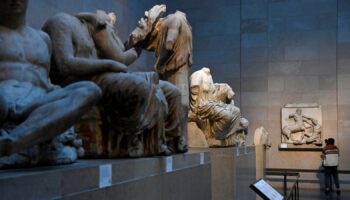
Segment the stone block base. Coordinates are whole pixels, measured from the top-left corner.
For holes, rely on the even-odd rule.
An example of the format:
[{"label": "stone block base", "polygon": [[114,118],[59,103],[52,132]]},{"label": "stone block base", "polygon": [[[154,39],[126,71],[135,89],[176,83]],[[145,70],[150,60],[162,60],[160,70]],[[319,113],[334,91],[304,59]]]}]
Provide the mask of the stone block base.
[{"label": "stone block base", "polygon": [[256,168],[255,151],[255,147],[228,147],[224,148],[210,148],[211,166],[211,174],[212,180],[211,184],[212,196],[212,200],[255,199],[256,197],[254,191],[249,188],[250,184],[254,183],[256,179]]},{"label": "stone block base", "polygon": [[76,200],[91,199],[97,199],[101,200],[112,199],[145,200],[164,199],[178,199],[189,200],[196,199],[211,200],[211,175],[210,156],[209,152],[197,151],[191,151],[188,153],[175,155],[167,157],[157,157],[133,159],[84,160],[79,160],[76,164],[48,167],[43,167],[27,169],[11,170],[6,170],[0,171],[0,192],[2,200],[13,199],[19,200],[24,199],[72,199]]}]

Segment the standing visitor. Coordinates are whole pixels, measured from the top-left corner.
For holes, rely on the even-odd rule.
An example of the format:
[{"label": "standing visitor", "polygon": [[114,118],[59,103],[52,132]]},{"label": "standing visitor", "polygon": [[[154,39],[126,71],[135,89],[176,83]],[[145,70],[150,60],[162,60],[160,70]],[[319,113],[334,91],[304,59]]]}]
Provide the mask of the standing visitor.
[{"label": "standing visitor", "polygon": [[334,145],[335,141],[333,138],[330,138],[325,140],[326,144],[326,146],[323,150],[322,155],[323,161],[323,165],[325,172],[325,183],[326,187],[325,192],[327,195],[331,190],[332,185],[331,184],[332,180],[332,176],[337,190],[336,189],[337,194],[340,194],[339,184],[338,173],[338,169],[337,169],[339,157],[339,150],[335,144]]}]

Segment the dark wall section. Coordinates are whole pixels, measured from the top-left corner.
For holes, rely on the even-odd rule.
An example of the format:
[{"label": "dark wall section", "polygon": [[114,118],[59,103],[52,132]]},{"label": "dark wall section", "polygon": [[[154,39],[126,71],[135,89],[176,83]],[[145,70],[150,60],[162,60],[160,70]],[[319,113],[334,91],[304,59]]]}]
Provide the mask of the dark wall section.
[{"label": "dark wall section", "polygon": [[288,103],[317,103],[322,106],[323,137],[337,137],[337,67],[336,62],[337,48],[337,1],[333,0],[277,0],[271,1],[263,0],[257,1],[244,1],[242,17],[242,69],[242,111],[247,117],[251,123],[250,130],[253,137],[253,131],[260,126],[264,126],[269,131],[273,146],[268,152],[267,161],[267,167],[288,168],[316,169],[320,167],[321,161],[318,152],[283,152],[278,150],[278,146],[281,142],[281,108]]},{"label": "dark wall section", "polygon": [[341,166],[342,169],[349,169],[350,165],[350,156],[346,156],[350,154],[350,146],[349,148],[350,136],[349,132],[350,130],[350,1],[346,0],[338,0],[338,18],[337,51],[337,89],[338,127],[338,143],[340,147],[342,161]]},{"label": "dark wall section", "polygon": [[269,58],[268,51],[268,6],[267,1],[256,1],[242,1],[241,10],[242,8],[241,23],[241,71],[242,69],[241,78],[241,102],[241,110],[243,115],[248,119],[250,124],[249,127],[248,143],[251,143],[255,129],[268,121],[268,99],[267,95],[268,89],[268,62]]},{"label": "dark wall section", "polygon": [[[324,137],[335,137],[344,155],[350,153],[350,149],[346,143],[350,139],[346,131],[350,129],[350,6],[349,0],[245,0],[237,1],[219,0],[215,1],[207,0],[178,0],[168,2],[168,8],[181,10],[187,13],[188,18],[193,28],[194,44],[194,63],[192,72],[204,66],[211,66],[214,82],[228,82],[237,94],[236,101],[241,108],[243,114],[250,122],[248,143],[252,143],[254,130],[260,126],[264,126],[270,133],[273,146],[268,152],[267,167],[288,168],[319,169],[321,163],[320,152],[285,152],[278,150],[278,146],[281,142],[281,108],[288,103],[317,103],[322,106],[323,131]],[[346,169],[350,167],[350,158],[342,155],[340,169]]]}]

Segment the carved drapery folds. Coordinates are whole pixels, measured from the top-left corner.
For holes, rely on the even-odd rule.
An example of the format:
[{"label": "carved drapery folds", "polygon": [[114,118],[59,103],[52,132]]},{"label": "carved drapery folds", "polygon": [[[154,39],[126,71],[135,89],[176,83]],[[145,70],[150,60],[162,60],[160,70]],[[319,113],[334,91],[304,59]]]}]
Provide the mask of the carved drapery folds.
[{"label": "carved drapery folds", "polygon": [[209,68],[203,68],[195,72],[191,75],[190,79],[191,105],[190,103],[189,121],[195,122],[204,134],[210,147],[221,146],[232,146],[234,145],[239,146],[244,145],[248,127],[248,121],[241,116],[240,109],[234,105],[233,96],[234,98],[234,93],[229,85],[224,83],[214,83]]}]

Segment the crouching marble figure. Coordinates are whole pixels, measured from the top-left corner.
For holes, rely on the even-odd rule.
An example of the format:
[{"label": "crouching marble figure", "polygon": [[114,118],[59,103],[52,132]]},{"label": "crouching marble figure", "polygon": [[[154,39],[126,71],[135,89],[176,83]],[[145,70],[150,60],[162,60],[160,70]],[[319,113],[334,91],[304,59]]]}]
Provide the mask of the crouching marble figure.
[{"label": "crouching marble figure", "polygon": [[189,108],[189,69],[192,64],[192,29],[186,18],[185,13],[178,11],[163,18],[161,17],[166,11],[166,5],[157,5],[145,12],[145,16],[140,19],[137,27],[131,33],[127,42],[127,46],[135,46],[150,51],[154,51],[156,56],[156,62],[153,69],[158,73],[161,79],[173,83],[181,91],[181,103],[182,107],[181,126],[183,131],[187,131],[187,115]]},{"label": "crouching marble figure", "polygon": [[81,148],[81,141],[77,140],[74,132],[69,128],[101,98],[101,90],[91,82],[81,82],[69,85],[63,88],[51,84],[49,78],[51,42],[47,34],[26,25],[25,18],[28,0],[16,1],[15,5],[13,1],[5,0],[0,3],[0,168],[24,166],[29,166],[41,163],[50,164],[70,163],[76,160],[78,153],[83,153]]},{"label": "crouching marble figure", "polygon": [[241,117],[240,109],[234,105],[233,96],[234,98],[234,93],[229,85],[221,83],[214,83],[209,68],[202,68],[202,69],[193,73],[190,78],[190,89],[191,95],[189,117],[189,121],[195,122],[197,125],[203,132],[207,140],[209,147],[222,146],[241,146],[245,144],[246,136],[248,129],[248,122],[245,118]]},{"label": "crouching marble figure", "polygon": [[142,73],[132,72],[127,72],[127,65],[133,62],[138,56],[140,49],[131,48],[126,49],[113,28],[117,19],[113,13],[106,14],[103,10],[95,13],[80,13],[74,16],[62,13],[50,18],[42,28],[51,36],[53,43],[53,57],[54,61],[52,79],[55,83],[63,85],[82,80],[93,80],[102,90],[103,96],[99,106],[102,118],[103,134],[108,134],[108,157],[134,157],[183,152],[187,150],[184,137],[182,136],[180,127],[181,111],[180,93],[176,87],[168,82],[160,81],[157,74],[153,72]]}]

